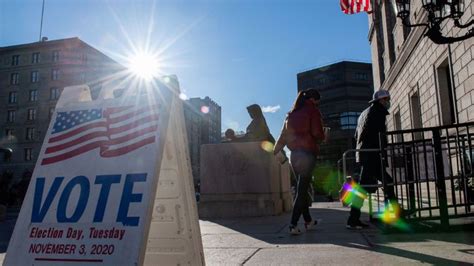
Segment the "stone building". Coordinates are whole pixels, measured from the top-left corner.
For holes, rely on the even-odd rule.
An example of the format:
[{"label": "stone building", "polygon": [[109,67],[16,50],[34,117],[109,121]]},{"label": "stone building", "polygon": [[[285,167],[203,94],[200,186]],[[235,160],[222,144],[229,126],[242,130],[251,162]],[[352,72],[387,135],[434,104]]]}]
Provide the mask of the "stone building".
[{"label": "stone building", "polygon": [[14,151],[11,157],[0,161],[0,174],[8,173],[13,175],[12,183],[16,183],[23,179],[28,180],[33,170],[55,106],[63,88],[72,85],[87,84],[91,87],[92,97],[97,98],[103,79],[123,69],[123,67],[99,51],[78,38],[63,39],[0,47],[0,147],[5,148],[10,148]]},{"label": "stone building", "polygon": [[344,61],[317,68],[297,74],[298,86],[298,91],[304,90],[310,88],[318,89],[321,95],[321,102],[320,109],[324,119],[325,125],[331,128],[330,141],[326,144],[321,145],[321,152],[318,160],[335,167],[345,151],[352,148],[353,138],[357,124],[357,120],[360,114],[368,105],[373,93],[372,74],[372,69],[371,64],[357,62]]},{"label": "stone building", "polygon": [[184,115],[188,138],[188,142],[193,176],[195,185],[199,184],[200,168],[200,149],[202,144],[209,144],[221,142],[221,107],[210,98],[206,96],[204,99],[198,98],[191,98],[186,101],[184,107]]},{"label": "stone building", "polygon": [[[390,91],[392,98],[392,106],[387,121],[388,130],[409,129],[453,124],[474,121],[474,38],[449,44],[436,44],[424,35],[426,31],[425,27],[416,27],[410,28],[402,25],[401,20],[397,18],[390,1],[375,0],[374,11],[369,17],[369,32],[368,36],[371,46],[375,89],[383,88]],[[422,1],[411,1],[410,20],[412,24],[423,22],[427,20],[427,12],[421,7]],[[449,19],[441,24],[443,35],[452,36],[464,35],[467,29],[458,29]],[[465,12],[459,21],[466,23],[474,19],[474,1],[465,1]]]}]

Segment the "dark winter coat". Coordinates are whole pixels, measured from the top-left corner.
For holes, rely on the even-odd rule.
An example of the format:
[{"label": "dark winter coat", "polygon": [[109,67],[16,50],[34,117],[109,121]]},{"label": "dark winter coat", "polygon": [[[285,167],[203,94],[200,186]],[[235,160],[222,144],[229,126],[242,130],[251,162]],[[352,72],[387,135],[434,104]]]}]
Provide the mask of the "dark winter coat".
[{"label": "dark winter coat", "polygon": [[244,139],[247,141],[268,141],[275,144],[275,139],[271,134],[264,117],[261,109],[259,105],[254,104],[247,107],[248,112],[252,120],[248,127],[246,129],[246,133]]},{"label": "dark winter coat", "polygon": [[[362,112],[358,120],[358,123],[355,135],[357,149],[385,149],[387,143],[385,138],[382,139],[382,146],[380,145],[379,134],[387,132],[386,123],[386,117],[389,113],[385,107],[378,102],[374,102],[373,104]],[[356,155],[356,161],[362,164],[380,162],[380,154],[376,152],[358,152]]]}]

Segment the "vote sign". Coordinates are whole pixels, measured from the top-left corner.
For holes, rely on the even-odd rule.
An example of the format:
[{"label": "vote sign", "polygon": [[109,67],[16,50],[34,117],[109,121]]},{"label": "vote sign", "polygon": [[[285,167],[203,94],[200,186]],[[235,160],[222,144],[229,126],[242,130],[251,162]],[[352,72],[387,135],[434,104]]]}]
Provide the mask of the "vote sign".
[{"label": "vote sign", "polygon": [[144,252],[146,236],[150,217],[150,208],[155,192],[169,114],[169,104],[172,99],[170,91],[157,88],[161,93],[128,95],[121,98],[78,103],[56,109],[47,132],[7,253],[5,265],[42,265],[78,263],[82,265],[98,263],[112,265],[138,265]]}]

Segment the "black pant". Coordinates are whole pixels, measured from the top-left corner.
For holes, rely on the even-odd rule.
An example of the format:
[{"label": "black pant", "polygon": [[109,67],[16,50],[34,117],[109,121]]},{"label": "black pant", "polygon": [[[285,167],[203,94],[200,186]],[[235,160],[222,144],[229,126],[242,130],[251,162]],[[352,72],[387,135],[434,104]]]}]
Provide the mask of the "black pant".
[{"label": "black pant", "polygon": [[[382,171],[381,167],[366,164],[361,167],[360,181],[358,180],[361,186],[369,193],[373,193],[378,189],[373,187],[368,187],[364,188],[364,185],[377,185],[377,180],[382,181]],[[397,201],[394,190],[393,179],[384,168],[384,177],[385,181],[381,183],[385,184],[383,188],[385,200],[386,206],[389,201]],[[359,197],[354,197],[354,201],[358,201],[356,205],[355,202],[352,203],[348,223],[356,222],[360,220],[361,213],[361,209],[363,205],[364,199]]]},{"label": "black pant", "polygon": [[303,151],[292,151],[291,156],[291,163],[296,175],[298,180],[296,197],[294,203],[292,215],[291,220],[291,225],[296,226],[301,215],[303,215],[305,222],[310,222],[312,219],[309,210],[311,196],[309,198],[308,191],[312,177],[312,172],[315,166],[316,160],[315,156],[309,152]]}]

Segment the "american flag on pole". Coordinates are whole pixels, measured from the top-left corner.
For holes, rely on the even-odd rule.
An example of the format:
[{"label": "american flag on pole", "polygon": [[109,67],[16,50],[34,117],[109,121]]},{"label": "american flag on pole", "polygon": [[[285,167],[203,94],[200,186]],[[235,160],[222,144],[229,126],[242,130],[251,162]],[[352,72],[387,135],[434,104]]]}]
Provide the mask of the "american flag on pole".
[{"label": "american flag on pole", "polygon": [[41,164],[46,165],[62,161],[99,148],[99,155],[106,158],[120,156],[147,145],[155,142],[159,116],[157,106],[148,106],[137,108],[134,106],[127,106],[125,107],[118,107],[100,108],[62,112],[58,112],[50,137],[47,141],[47,147]]},{"label": "american flag on pole", "polygon": [[346,14],[352,14],[362,12],[372,13],[371,0],[340,0],[340,2],[341,10]]}]

